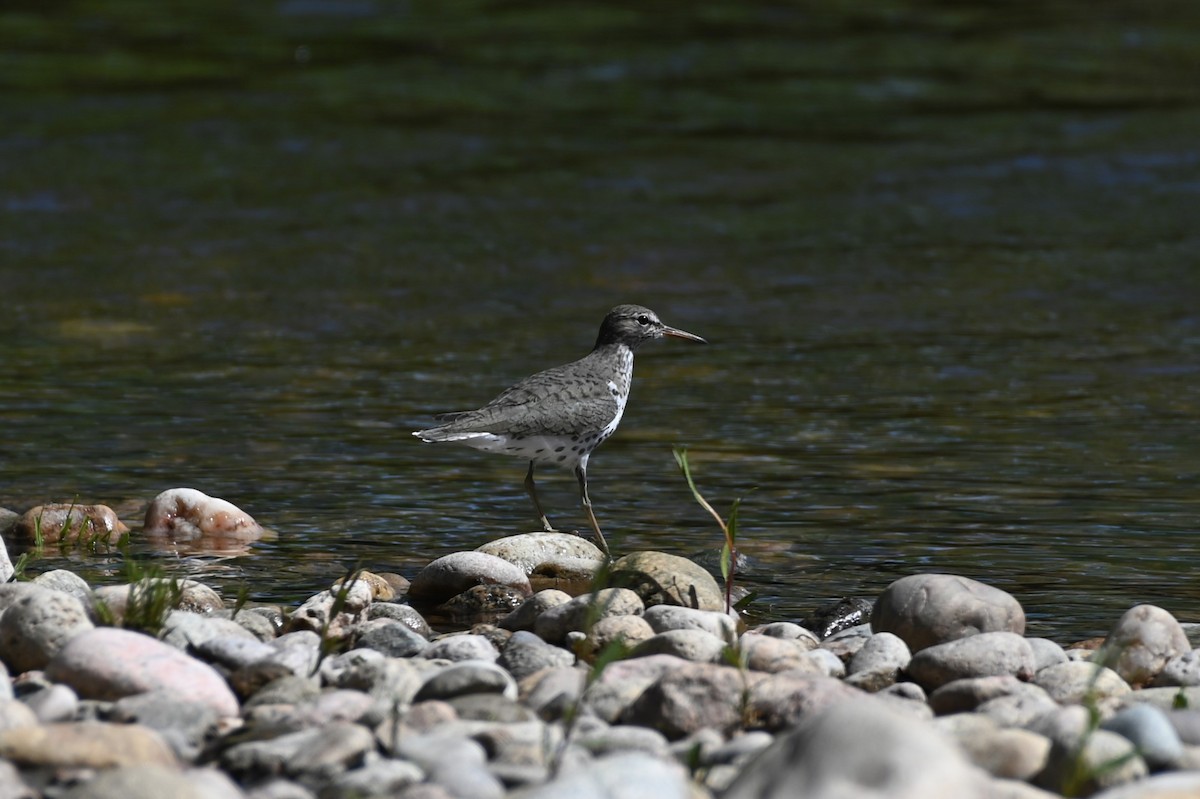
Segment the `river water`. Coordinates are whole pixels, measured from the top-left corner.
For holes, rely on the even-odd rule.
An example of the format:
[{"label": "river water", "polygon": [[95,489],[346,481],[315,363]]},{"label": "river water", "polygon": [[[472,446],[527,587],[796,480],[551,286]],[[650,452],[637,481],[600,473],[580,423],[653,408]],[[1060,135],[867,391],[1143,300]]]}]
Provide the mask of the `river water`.
[{"label": "river water", "polygon": [[[413,439],[435,412],[476,407],[525,374],[585,355],[609,307],[635,301],[712,343],[665,342],[642,351],[622,428],[590,461],[590,487],[597,514],[616,553],[651,548],[709,559],[722,540],[675,469],[671,446],[686,445],[699,488],[723,511],[740,498],[741,544],[755,619],[791,619],[842,595],[874,596],[896,577],[927,570],[966,574],[1014,593],[1028,611],[1031,632],[1066,641],[1104,632],[1125,608],[1148,601],[1200,621],[1196,583],[1200,407],[1200,25],[1187,3],[1150,2],[1118,12],[1070,3],[694,4],[521,4],[300,0],[258,5],[194,0],[163,5],[108,2],[0,10],[4,120],[0,157],[0,506],[20,511],[46,501],[105,502],[139,528],[141,508],[162,489],[187,485],[233,501],[279,534],[236,556],[153,550],[135,536],[129,552],[42,552],[30,572],[66,566],[99,583],[125,580],[131,561],[261,601],[298,602],[355,566],[410,575],[431,558],[535,527],[517,461]],[[539,483],[548,514],[563,528],[586,528],[572,476],[542,471]]]}]

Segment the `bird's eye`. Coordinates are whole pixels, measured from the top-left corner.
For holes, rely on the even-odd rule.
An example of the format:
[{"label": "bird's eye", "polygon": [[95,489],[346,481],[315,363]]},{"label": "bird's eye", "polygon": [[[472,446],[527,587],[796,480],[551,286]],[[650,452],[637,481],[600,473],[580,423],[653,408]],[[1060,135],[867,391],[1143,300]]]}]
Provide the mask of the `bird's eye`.
[{"label": "bird's eye", "polygon": [[650,323],[650,318],[644,314],[637,317],[637,321],[640,325],[644,326],[648,326]]}]

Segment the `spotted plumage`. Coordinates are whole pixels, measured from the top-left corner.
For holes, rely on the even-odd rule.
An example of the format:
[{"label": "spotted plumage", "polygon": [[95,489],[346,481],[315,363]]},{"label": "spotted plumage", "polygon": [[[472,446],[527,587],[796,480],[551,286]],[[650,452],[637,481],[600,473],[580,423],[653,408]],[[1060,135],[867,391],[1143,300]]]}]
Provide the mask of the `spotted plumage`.
[{"label": "spotted plumage", "polygon": [[607,546],[591,507],[586,478],[587,462],[593,450],[613,434],[622,419],[631,385],[635,350],[644,342],[668,336],[703,342],[701,337],[664,325],[653,311],[637,305],[621,305],[612,309],[602,322],[594,349],[578,361],[540,372],[516,384],[479,409],[439,415],[440,425],[413,433],[426,442],[449,442],[529,460],[525,484],[544,530],[553,531],[537,497],[533,476],[534,465],[550,465],[573,470],[579,482],[583,505],[601,547],[607,552]]}]

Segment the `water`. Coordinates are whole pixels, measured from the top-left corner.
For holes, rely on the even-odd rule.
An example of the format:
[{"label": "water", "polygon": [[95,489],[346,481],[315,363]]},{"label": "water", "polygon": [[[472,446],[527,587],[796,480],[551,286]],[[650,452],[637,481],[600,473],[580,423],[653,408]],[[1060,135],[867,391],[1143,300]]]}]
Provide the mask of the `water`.
[{"label": "water", "polygon": [[[1200,466],[1200,284],[1197,23],[1186,4],[1154,3],[1118,16],[1069,4],[927,6],[920,3],[770,6],[708,3],[689,10],[608,4],[531,7],[387,2],[177,3],[167,10],[109,1],[66,13],[0,11],[5,119],[0,145],[0,506],[20,510],[45,501],[106,502],[139,527],[141,507],[162,489],[188,485],[235,502],[279,534],[237,558],[155,551],[138,542],[129,556],[261,601],[297,602],[356,565],[411,574],[432,557],[533,528],[520,462],[412,439],[434,412],[476,406],[526,374],[585,354],[608,307],[635,301],[713,342],[706,348],[673,341],[642,351],[623,427],[590,461],[596,511],[616,552],[649,547],[710,557],[720,533],[691,499],[670,455],[672,443],[688,445],[697,483],[721,510],[741,498],[742,544],[759,619],[792,619],[831,597],[876,594],[893,579],[922,570],[964,573],[1015,593],[1031,617],[1031,631],[1065,641],[1101,633],[1131,604],[1154,601],[1186,620],[1200,620],[1193,580]],[[571,475],[546,472],[539,482],[548,515],[563,527],[586,528]],[[122,554],[49,553],[30,568],[71,567],[97,583],[124,580]]]}]

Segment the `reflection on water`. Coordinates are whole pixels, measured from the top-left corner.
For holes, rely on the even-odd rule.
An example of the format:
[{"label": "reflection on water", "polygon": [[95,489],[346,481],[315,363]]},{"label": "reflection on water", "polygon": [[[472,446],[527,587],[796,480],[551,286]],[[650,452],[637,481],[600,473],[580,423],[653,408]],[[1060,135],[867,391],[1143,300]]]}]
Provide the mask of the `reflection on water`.
[{"label": "reflection on water", "polygon": [[[535,527],[516,461],[424,446],[407,434],[438,411],[471,406],[529,373],[585,354],[604,311],[618,302],[641,302],[713,343],[704,349],[646,348],[621,430],[592,457],[589,479],[597,514],[616,552],[652,547],[698,556],[720,547],[720,533],[692,501],[670,455],[672,443],[688,444],[697,483],[720,508],[742,498],[742,541],[762,618],[792,618],[842,594],[872,595],[900,575],[931,570],[968,574],[1016,593],[1037,631],[1065,640],[1102,632],[1130,604],[1155,601],[1189,621],[1200,617],[1190,572],[1196,560],[1200,322],[1195,208],[1200,186],[1194,70],[1199,34],[1170,3],[1148,8],[1145,19],[1071,21],[1071,4],[1039,4],[1037,14],[901,3],[820,11],[712,3],[669,15],[610,5],[446,14],[434,3],[291,4],[158,16],[113,2],[89,5],[87,24],[64,26],[53,11],[27,12],[21,24],[56,32],[68,45],[42,51],[25,36],[5,79],[21,100],[0,142],[6,161],[0,246],[0,505],[18,510],[53,500],[135,507],[167,488],[187,485],[233,501],[280,534],[243,554],[160,551],[137,540],[130,555],[260,601],[297,602],[355,566],[410,573],[434,556]],[[538,480],[549,515],[563,526],[586,528],[570,474]],[[101,583],[124,579],[124,553],[41,558],[34,570],[65,566]],[[75,61],[70,37],[124,27],[102,64]],[[154,45],[172,31],[194,43],[186,52]]]}]

